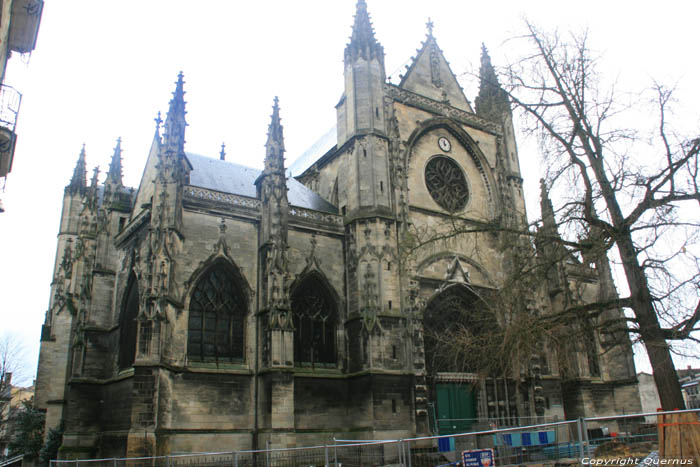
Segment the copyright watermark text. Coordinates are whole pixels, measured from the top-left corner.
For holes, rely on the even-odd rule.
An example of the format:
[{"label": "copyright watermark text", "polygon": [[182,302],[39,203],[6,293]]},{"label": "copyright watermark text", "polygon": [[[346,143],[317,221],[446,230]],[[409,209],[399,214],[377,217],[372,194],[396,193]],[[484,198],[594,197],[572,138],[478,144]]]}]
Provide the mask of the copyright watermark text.
[{"label": "copyright watermark text", "polygon": [[637,458],[633,457],[612,459],[594,458],[585,458],[587,457],[581,459],[582,465],[601,466],[627,466],[640,465],[645,466],[670,465],[695,465],[694,459],[690,458],[681,459],[681,458],[666,459],[652,458]]}]

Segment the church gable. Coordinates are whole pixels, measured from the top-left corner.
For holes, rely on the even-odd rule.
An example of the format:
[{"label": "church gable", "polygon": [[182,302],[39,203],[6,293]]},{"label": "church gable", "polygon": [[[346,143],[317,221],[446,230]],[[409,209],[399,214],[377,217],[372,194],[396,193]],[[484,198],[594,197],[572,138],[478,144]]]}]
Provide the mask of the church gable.
[{"label": "church gable", "polygon": [[399,87],[404,89],[440,102],[447,102],[452,106],[468,112],[473,113],[471,106],[444,56],[432,34],[432,24],[429,22],[429,34],[420,51],[401,81]]}]

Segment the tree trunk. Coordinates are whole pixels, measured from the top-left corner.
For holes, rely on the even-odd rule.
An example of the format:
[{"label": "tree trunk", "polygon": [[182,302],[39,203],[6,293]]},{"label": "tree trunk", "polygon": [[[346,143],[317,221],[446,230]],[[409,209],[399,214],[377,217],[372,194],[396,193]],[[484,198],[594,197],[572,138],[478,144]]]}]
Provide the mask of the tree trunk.
[{"label": "tree trunk", "polygon": [[606,175],[603,164],[602,150],[593,151],[589,145],[588,151],[591,168],[601,189],[613,225],[616,229],[615,238],[622,262],[631,296],[632,307],[639,329],[639,333],[648,355],[662,408],[663,410],[686,409],[669,346],[663,335],[653,303],[646,276],[639,262],[631,231],[625,220],[614,190]]},{"label": "tree trunk", "polygon": [[618,247],[622,261],[631,295],[633,309],[639,328],[639,332],[649,357],[661,405],[663,410],[685,409],[685,404],[683,399],[680,385],[668,345],[661,332],[661,328],[652,301],[645,275],[638,261],[630,233],[628,231],[621,234],[618,240]]}]

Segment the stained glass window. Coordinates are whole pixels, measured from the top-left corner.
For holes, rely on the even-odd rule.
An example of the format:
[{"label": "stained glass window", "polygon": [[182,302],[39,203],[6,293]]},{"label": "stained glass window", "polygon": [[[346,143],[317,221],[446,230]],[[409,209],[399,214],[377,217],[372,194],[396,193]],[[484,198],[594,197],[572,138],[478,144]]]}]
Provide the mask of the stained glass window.
[{"label": "stained glass window", "polygon": [[223,264],[215,264],[198,282],[191,297],[189,309],[188,338],[188,355],[190,359],[202,361],[241,361],[244,356],[244,336],[245,302],[244,296],[237,285],[235,277],[229,268]]},{"label": "stained glass window", "polygon": [[334,300],[323,282],[314,276],[310,276],[295,288],[291,298],[294,328],[294,339],[295,363],[300,366],[309,365],[334,366],[336,362],[336,348],[335,337],[337,320]]}]

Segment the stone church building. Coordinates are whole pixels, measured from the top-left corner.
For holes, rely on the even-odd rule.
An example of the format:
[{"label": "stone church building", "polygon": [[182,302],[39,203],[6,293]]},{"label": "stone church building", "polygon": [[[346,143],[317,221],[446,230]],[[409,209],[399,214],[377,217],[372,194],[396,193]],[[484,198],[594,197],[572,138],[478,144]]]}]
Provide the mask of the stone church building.
[{"label": "stone church building", "polygon": [[[527,226],[520,168],[509,101],[497,80],[485,47],[482,52],[480,90],[473,106],[465,96],[429,27],[425,41],[398,86],[386,80],[383,48],[375,37],[364,0],[358,0],[351,38],[344,52],[344,89],[337,105],[337,126],[290,168],[285,166],[283,130],[277,98],[273,107],[262,171],[227,162],[224,155],[198,155],[186,151],[184,81],[180,74],[164,123],[159,120],[139,187],[129,188],[122,185],[122,153],[118,142],[104,183],[98,180],[97,170],[88,184],[84,147],[65,192],[49,306],[43,326],[35,403],[46,412],[46,429],[65,423],[62,457],[103,457],[246,449],[310,445],[328,442],[334,435],[362,439],[391,439],[470,429],[491,418],[508,425],[536,417],[569,418],[639,410],[639,401],[630,345],[603,354],[600,335],[592,331],[588,345],[576,346],[566,356],[572,364],[564,375],[555,352],[546,348],[517,371],[486,375],[446,363],[436,350],[436,336],[453,319],[465,321],[502,287],[516,248],[535,248],[531,242],[512,244],[496,232],[474,233],[424,245],[408,256],[403,248],[423,232],[446,233],[454,220],[486,224],[498,219],[512,226]],[[562,258],[551,283],[543,284],[535,302],[542,311],[566,305],[564,289],[576,288],[581,300],[615,292],[607,266],[590,267],[572,258]],[[551,207],[543,191],[544,228],[556,233]]]}]

